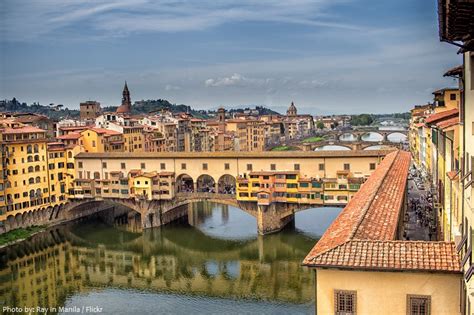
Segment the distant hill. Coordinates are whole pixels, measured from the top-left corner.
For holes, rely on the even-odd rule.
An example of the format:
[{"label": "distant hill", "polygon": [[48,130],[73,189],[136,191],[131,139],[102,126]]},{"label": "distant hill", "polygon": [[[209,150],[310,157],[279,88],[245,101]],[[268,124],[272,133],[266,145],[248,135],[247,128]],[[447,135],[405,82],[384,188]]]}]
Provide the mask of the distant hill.
[{"label": "distant hill", "polygon": [[281,114],[271,109],[264,106],[255,106],[254,108],[250,107],[240,108],[235,108],[229,109],[228,113],[243,113],[246,111],[256,110],[258,111],[260,115],[279,115]]},{"label": "distant hill", "polygon": [[[133,104],[132,109],[132,114],[140,114],[159,113],[161,110],[166,109],[174,113],[184,112],[191,114],[195,117],[200,118],[208,118],[207,111],[199,110],[193,110],[190,106],[182,104],[181,105],[171,104],[168,100],[159,99],[157,100],[145,100],[137,101]],[[102,109],[105,111],[114,111],[118,108],[115,106],[110,106]]]},{"label": "distant hill", "polygon": [[58,120],[62,118],[79,118],[80,114],[79,110],[71,110],[67,108],[64,108],[60,105],[52,106],[42,105],[38,103],[34,103],[29,105],[24,102],[20,102],[14,98],[11,100],[0,100],[0,112],[26,112],[44,115],[54,120]]}]

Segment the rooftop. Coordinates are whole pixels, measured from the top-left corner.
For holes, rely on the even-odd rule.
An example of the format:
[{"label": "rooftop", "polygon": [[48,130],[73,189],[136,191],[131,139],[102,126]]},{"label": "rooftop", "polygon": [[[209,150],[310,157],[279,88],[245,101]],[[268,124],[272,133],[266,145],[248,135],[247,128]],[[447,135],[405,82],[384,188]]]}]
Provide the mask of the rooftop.
[{"label": "rooftop", "polygon": [[12,128],[6,128],[2,130],[2,133],[5,134],[11,134],[30,133],[45,133],[46,131],[42,129],[36,127],[30,126],[22,126],[24,127]]},{"label": "rooftop", "polygon": [[126,152],[88,153],[83,152],[78,154],[75,158],[84,159],[96,159],[100,158],[119,159],[134,159],[167,158],[278,158],[324,158],[355,157],[382,157],[394,151],[392,150],[339,150],[335,151],[273,151],[253,152],[235,151],[213,152],[153,152],[131,153]]},{"label": "rooftop", "polygon": [[457,117],[458,113],[459,115],[459,110],[457,109],[453,109],[449,110],[432,114],[425,119],[425,122],[428,123],[434,123],[438,121],[443,120],[447,118],[451,118],[453,116]]},{"label": "rooftop", "polygon": [[396,240],[399,219],[402,214],[410,162],[410,153],[402,151],[396,151],[387,155],[374,172],[350,201],[316,244],[304,260],[303,264],[312,267],[328,267],[352,269],[401,271],[403,270],[440,272],[460,272],[460,265],[458,256],[453,243],[445,242],[410,241]]}]

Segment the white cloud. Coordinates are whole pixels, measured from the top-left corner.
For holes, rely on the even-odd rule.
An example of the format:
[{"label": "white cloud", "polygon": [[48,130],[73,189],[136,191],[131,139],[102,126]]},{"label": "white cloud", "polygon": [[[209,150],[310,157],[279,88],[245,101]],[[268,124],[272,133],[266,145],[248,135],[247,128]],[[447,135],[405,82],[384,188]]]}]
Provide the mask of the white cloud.
[{"label": "white cloud", "polygon": [[235,73],[229,77],[211,78],[204,81],[206,87],[211,87],[232,86],[263,86],[272,82],[274,80],[270,78],[263,79],[255,78],[249,78],[237,73]]},{"label": "white cloud", "polygon": [[124,35],[137,32],[173,32],[202,30],[227,23],[242,22],[271,22],[295,24],[301,24],[314,27],[332,28],[359,31],[366,28],[359,25],[350,25],[337,17],[324,13],[328,8],[340,2],[345,2],[349,0],[294,0],[290,1],[268,0],[261,1],[251,0],[225,0],[221,1],[207,0],[196,1],[168,0],[157,1],[153,0],[46,0],[38,1],[16,0],[4,0],[2,8],[2,22],[0,26],[0,31],[4,36],[3,40],[31,40],[57,30],[65,29],[76,24],[80,25],[90,33],[85,38],[101,35]]}]

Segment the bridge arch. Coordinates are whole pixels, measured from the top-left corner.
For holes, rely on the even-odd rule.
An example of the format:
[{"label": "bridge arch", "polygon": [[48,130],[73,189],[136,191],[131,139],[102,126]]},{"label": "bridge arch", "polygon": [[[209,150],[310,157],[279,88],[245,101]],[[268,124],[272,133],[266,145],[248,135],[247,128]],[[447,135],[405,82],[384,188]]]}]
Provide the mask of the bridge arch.
[{"label": "bridge arch", "polygon": [[207,174],[202,174],[197,178],[196,183],[196,188],[197,192],[215,193],[216,191],[216,182],[213,177]]},{"label": "bridge arch", "polygon": [[358,135],[354,133],[347,131],[348,132],[343,132],[338,136],[338,140],[341,141],[357,141],[358,139]]},{"label": "bridge arch", "polygon": [[218,183],[218,193],[223,194],[235,194],[236,188],[236,178],[233,176],[229,174],[224,174],[219,178]]},{"label": "bridge arch", "polygon": [[194,182],[193,178],[189,175],[185,173],[183,173],[176,177],[176,188],[177,192],[184,192],[182,193],[190,192],[194,192]]},{"label": "bridge arch", "polygon": [[397,143],[406,141],[407,139],[407,135],[404,133],[400,131],[396,131],[388,133],[387,134],[387,140],[391,142]]},{"label": "bridge arch", "polygon": [[[372,142],[379,142],[383,141],[384,137],[382,133],[378,131],[367,131],[361,133],[360,136],[363,141]],[[376,139],[368,139],[368,137],[374,136],[374,135],[378,138]]]}]

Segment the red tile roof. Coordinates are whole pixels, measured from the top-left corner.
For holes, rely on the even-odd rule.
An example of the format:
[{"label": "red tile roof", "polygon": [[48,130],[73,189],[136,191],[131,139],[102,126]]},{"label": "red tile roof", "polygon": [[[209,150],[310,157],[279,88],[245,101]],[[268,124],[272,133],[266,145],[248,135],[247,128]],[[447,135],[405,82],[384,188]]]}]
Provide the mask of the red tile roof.
[{"label": "red tile roof", "polygon": [[461,269],[458,255],[455,246],[453,242],[404,241],[379,241],[351,240],[340,245],[332,250],[322,253],[306,263],[315,266],[333,267],[387,271],[399,270],[422,271],[441,271],[446,272],[459,273]]},{"label": "red tile roof", "polygon": [[436,126],[441,129],[445,129],[459,124],[459,117],[457,116],[455,117],[443,120],[437,123]]},{"label": "red tile roof", "polygon": [[304,260],[302,264],[313,267],[331,267],[357,269],[390,270],[419,270],[461,272],[459,258],[454,248],[454,243],[444,242],[405,241],[396,240],[398,223],[403,207],[407,182],[408,171],[411,157],[408,152],[396,151],[387,155],[370,177],[362,186],[316,244]]},{"label": "red tile roof", "polygon": [[79,133],[74,132],[70,133],[60,136],[57,137],[57,139],[64,140],[78,139],[82,136],[81,135],[80,133]]},{"label": "red tile roof", "polygon": [[30,126],[22,126],[24,127],[14,128],[4,128],[2,131],[3,134],[10,134],[29,133],[42,133],[47,132],[44,130],[36,127]]},{"label": "red tile roof", "polygon": [[440,120],[442,120],[448,118],[452,118],[452,116],[456,116],[459,114],[459,110],[457,109],[452,109],[450,110],[449,110],[433,114],[432,114],[425,119],[425,122],[428,123],[434,123]]}]

